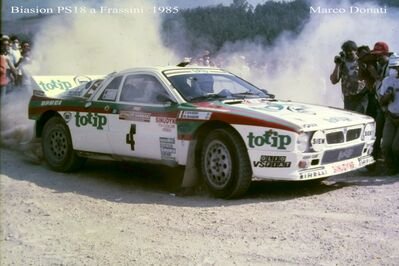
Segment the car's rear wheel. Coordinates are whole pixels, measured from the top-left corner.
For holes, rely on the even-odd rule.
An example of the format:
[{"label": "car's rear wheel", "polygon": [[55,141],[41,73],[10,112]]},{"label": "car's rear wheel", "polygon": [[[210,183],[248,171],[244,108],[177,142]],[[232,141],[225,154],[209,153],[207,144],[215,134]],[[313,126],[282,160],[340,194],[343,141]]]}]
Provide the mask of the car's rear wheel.
[{"label": "car's rear wheel", "polygon": [[232,130],[221,128],[213,131],[206,136],[201,153],[201,171],[209,190],[214,196],[222,198],[230,198],[239,197],[247,191],[251,183],[252,173],[246,148],[239,135]]},{"label": "car's rear wheel", "polygon": [[42,143],[43,153],[45,160],[50,167],[51,168],[56,171],[65,172],[76,170],[82,166],[86,159],[79,157],[73,149],[72,142],[69,130],[63,119],[60,117],[51,117],[46,123],[43,129],[42,139]]}]

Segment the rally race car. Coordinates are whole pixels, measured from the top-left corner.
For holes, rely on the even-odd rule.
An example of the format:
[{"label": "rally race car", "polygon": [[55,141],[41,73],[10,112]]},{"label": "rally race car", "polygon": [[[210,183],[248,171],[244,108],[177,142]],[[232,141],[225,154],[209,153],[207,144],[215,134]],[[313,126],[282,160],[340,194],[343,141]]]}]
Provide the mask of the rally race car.
[{"label": "rally race car", "polygon": [[130,69],[87,82],[53,97],[46,96],[43,91],[34,91],[29,106],[29,118],[35,120],[37,138],[41,138],[44,157],[49,167],[57,171],[72,171],[81,167],[86,158],[137,161],[166,164],[172,166],[186,166],[185,179],[203,178],[211,193],[217,197],[228,198],[237,197],[245,193],[253,179],[286,180],[314,180],[358,169],[374,162],[371,155],[375,132],[375,121],[367,116],[335,108],[276,100],[273,95],[224,70],[204,67],[156,67]]}]

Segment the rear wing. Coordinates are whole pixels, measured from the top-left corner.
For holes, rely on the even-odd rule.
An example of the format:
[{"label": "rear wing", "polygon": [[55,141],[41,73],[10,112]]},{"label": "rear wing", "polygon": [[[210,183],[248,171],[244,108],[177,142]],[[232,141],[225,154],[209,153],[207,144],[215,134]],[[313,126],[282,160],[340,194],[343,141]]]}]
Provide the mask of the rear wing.
[{"label": "rear wing", "polygon": [[43,92],[47,96],[52,97],[59,94],[67,91],[80,85],[96,79],[101,79],[105,77],[105,75],[82,75],[78,76],[34,76],[32,77],[36,84],[33,90],[38,90]]}]

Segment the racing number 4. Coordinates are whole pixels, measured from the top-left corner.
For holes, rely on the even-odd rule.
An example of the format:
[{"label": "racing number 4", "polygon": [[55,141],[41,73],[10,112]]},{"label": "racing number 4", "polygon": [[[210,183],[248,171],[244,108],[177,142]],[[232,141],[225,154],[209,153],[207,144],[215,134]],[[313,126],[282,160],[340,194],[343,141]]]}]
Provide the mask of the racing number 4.
[{"label": "racing number 4", "polygon": [[129,133],[127,134],[126,135],[126,143],[131,145],[130,146],[131,150],[134,151],[135,149],[135,145],[134,136],[136,133],[136,126],[135,124],[131,124]]}]

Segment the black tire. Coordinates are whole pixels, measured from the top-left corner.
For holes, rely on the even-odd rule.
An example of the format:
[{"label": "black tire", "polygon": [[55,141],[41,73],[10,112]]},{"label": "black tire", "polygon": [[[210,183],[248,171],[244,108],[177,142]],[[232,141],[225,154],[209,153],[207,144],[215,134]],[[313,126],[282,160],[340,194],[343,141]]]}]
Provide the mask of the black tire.
[{"label": "black tire", "polygon": [[212,130],[205,138],[201,152],[201,169],[202,175],[207,186],[210,191],[215,197],[222,198],[236,198],[246,193],[250,185],[252,177],[252,172],[248,155],[247,150],[240,136],[232,130],[225,128]]},{"label": "black tire", "polygon": [[76,170],[81,167],[84,163],[86,159],[78,156],[73,149],[72,142],[69,129],[61,117],[56,116],[49,119],[44,126],[43,130],[42,139],[42,145],[44,158],[50,168],[56,171],[63,172],[70,172]]}]

